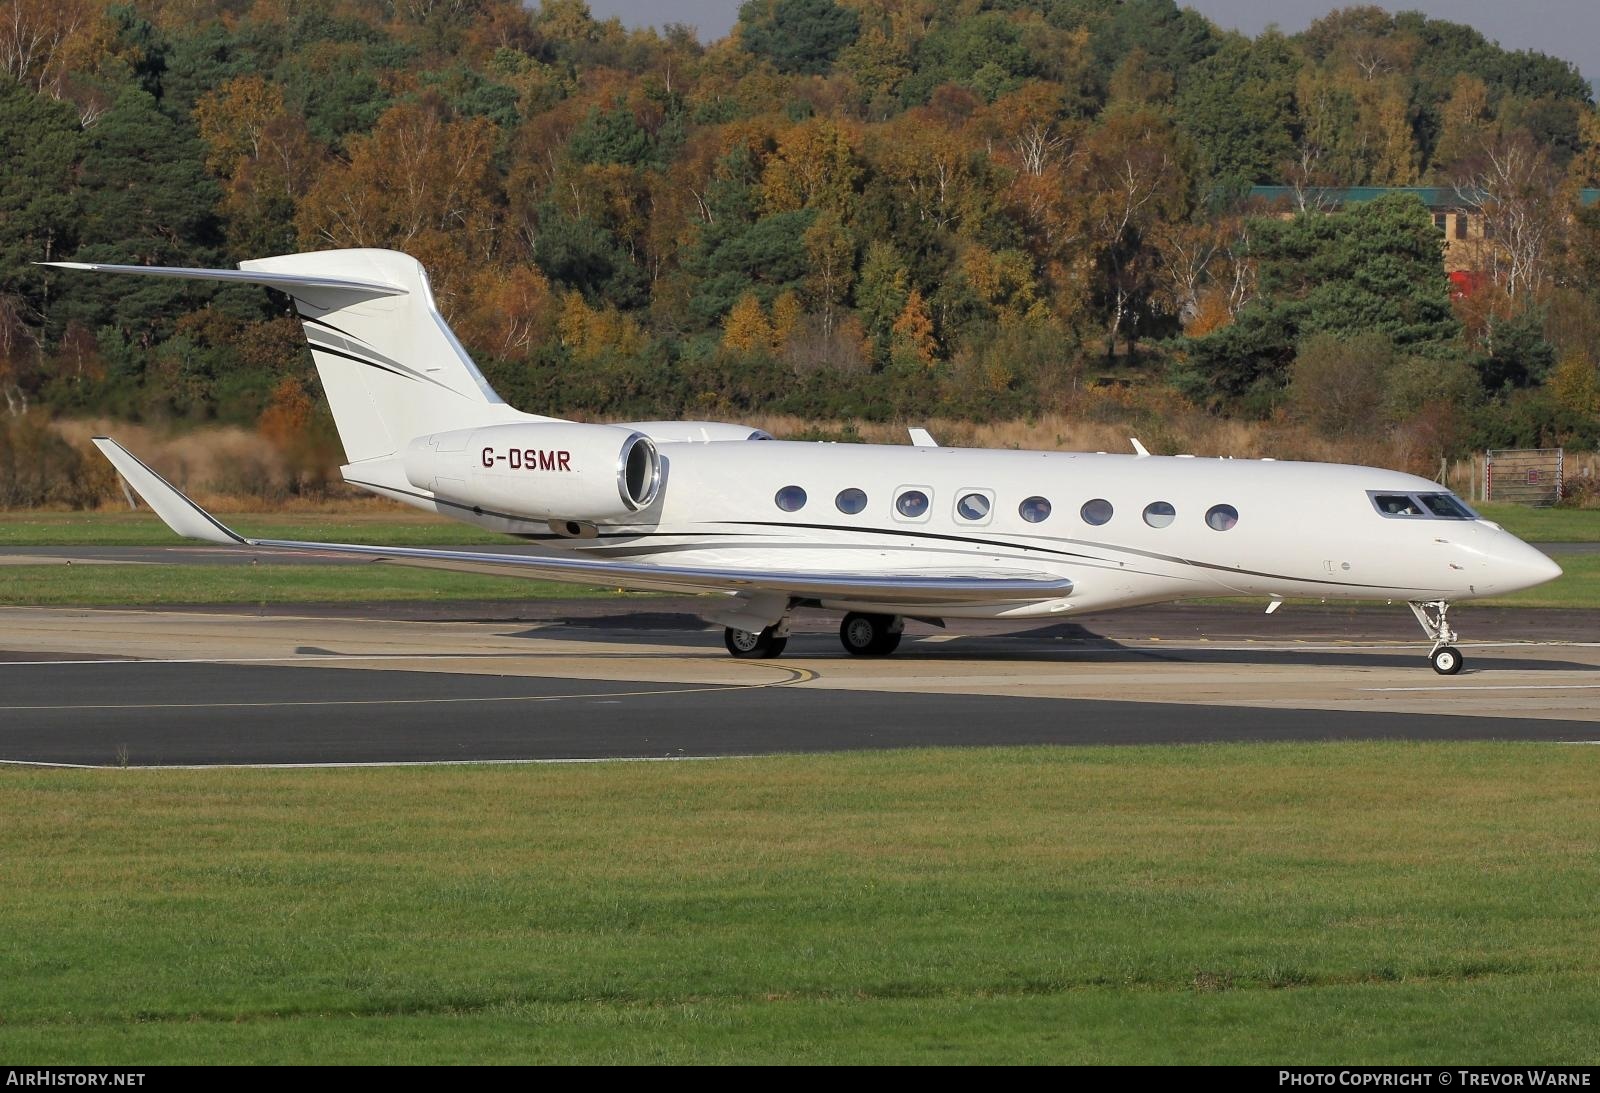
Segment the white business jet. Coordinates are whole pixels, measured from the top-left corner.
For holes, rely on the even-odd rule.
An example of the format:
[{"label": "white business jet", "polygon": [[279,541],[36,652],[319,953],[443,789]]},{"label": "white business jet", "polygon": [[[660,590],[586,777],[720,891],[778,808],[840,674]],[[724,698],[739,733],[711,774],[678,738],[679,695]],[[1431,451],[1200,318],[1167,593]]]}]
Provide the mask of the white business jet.
[{"label": "white business jet", "polygon": [[1428,480],[1387,470],[1332,464],[1151,456],[1135,441],[1135,455],[945,448],[918,429],[910,446],[778,442],[749,426],[702,421],[589,424],[519,412],[498,397],[442,319],[420,263],[400,253],[362,248],[249,260],[233,271],[52,262],[62,268],[264,285],[293,298],[348,458],[344,480],[376,494],[527,541],[537,555],[246,539],[223,526],[109,437],[95,443],[177,534],[218,543],[363,556],[390,563],[678,592],[719,594],[704,615],[725,627],[725,646],[736,657],[777,657],[786,645],[791,611],[803,605],[844,613],[839,637],[851,655],[887,655],[899,645],[904,619],[1069,618],[1139,605],[1204,597],[1262,597],[1272,612],[1284,598],[1406,601],[1425,630],[1435,671],[1453,675],[1464,663],[1446,616],[1451,603],[1525,589],[1561,575],[1556,564]]}]

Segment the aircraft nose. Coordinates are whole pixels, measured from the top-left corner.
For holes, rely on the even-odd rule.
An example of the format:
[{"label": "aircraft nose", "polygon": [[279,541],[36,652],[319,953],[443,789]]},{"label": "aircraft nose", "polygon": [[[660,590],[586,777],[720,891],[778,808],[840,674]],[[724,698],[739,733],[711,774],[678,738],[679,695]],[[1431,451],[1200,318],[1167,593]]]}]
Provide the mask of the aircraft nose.
[{"label": "aircraft nose", "polygon": [[1502,544],[1494,553],[1491,568],[1494,574],[1493,582],[1499,592],[1511,592],[1534,587],[1558,578],[1563,574],[1562,568],[1541,551],[1508,535],[1509,542]]}]

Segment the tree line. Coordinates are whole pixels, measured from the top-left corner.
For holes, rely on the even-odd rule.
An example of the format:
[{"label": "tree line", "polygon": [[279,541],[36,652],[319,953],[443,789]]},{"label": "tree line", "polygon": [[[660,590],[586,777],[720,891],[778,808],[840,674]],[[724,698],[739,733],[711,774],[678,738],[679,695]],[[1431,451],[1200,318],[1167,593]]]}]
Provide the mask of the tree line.
[{"label": "tree line", "polygon": [[[684,26],[634,31],[574,0],[160,0],[0,0],[0,388],[7,410],[256,424],[291,447],[321,435],[313,374],[290,310],[258,290],[67,275],[31,264],[51,259],[209,266],[295,250],[358,246],[401,248],[424,262],[446,315],[499,389],[520,407],[607,416],[732,416],[753,408],[824,418],[942,415],[985,419],[1071,409],[1087,388],[1114,384],[1253,419],[1292,416],[1331,436],[1426,429],[1440,455],[1483,444],[1596,443],[1600,408],[1600,214],[1582,192],[1600,185],[1600,115],[1580,74],[1557,58],[1502,49],[1466,25],[1366,6],[1334,11],[1300,34],[1242,37],[1162,0],[748,0],[728,38],[702,43]],[[1402,194],[1331,210],[1325,197],[1337,187],[1441,186],[1483,218],[1496,242],[1479,283],[1454,299],[1440,260],[1443,236],[1419,200]],[[1249,195],[1253,184],[1290,186],[1289,208],[1268,209]]]}]

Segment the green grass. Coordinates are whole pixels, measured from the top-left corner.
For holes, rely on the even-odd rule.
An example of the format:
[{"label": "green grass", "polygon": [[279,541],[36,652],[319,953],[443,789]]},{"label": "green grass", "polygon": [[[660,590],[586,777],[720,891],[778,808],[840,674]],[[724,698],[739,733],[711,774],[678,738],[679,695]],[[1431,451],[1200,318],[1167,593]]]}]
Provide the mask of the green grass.
[{"label": "green grass", "polygon": [[1500,524],[1510,532],[1529,542],[1600,542],[1600,509],[1540,508],[1507,504],[1482,503],[1474,506],[1483,516]]},{"label": "green grass", "polygon": [[239,565],[215,566],[168,564],[130,565],[54,565],[0,565],[0,604],[15,606],[97,606],[319,603],[331,602],[571,599],[619,595],[615,589],[598,589],[579,585],[384,565]]},{"label": "green grass", "polygon": [[1600,946],[1595,946],[1595,874],[1600,865],[1600,749],[1549,745],[1343,744],[927,751],[669,764],[307,771],[0,771],[0,1057],[32,1064],[204,1062],[1021,1062],[1576,1063],[1600,1062]]}]

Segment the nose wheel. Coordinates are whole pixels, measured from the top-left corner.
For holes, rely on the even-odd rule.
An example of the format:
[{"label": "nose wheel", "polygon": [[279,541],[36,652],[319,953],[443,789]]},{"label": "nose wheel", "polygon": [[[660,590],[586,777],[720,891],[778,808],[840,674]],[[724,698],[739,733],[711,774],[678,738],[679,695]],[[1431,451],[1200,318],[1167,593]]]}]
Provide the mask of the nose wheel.
[{"label": "nose wheel", "polygon": [[1459,650],[1452,646],[1445,645],[1434,649],[1430,654],[1429,658],[1435,672],[1444,675],[1453,675],[1459,673],[1464,662]]},{"label": "nose wheel", "polygon": [[1453,675],[1460,672],[1464,664],[1464,658],[1454,644],[1459,636],[1448,626],[1447,617],[1449,605],[1448,601],[1411,601],[1409,605],[1428,638],[1434,643],[1429,655],[1429,660],[1435,672],[1442,675]]},{"label": "nose wheel", "polygon": [[904,622],[899,616],[857,613],[851,612],[844,617],[839,632],[842,645],[849,654],[857,656],[885,656],[893,653],[900,643]]}]

